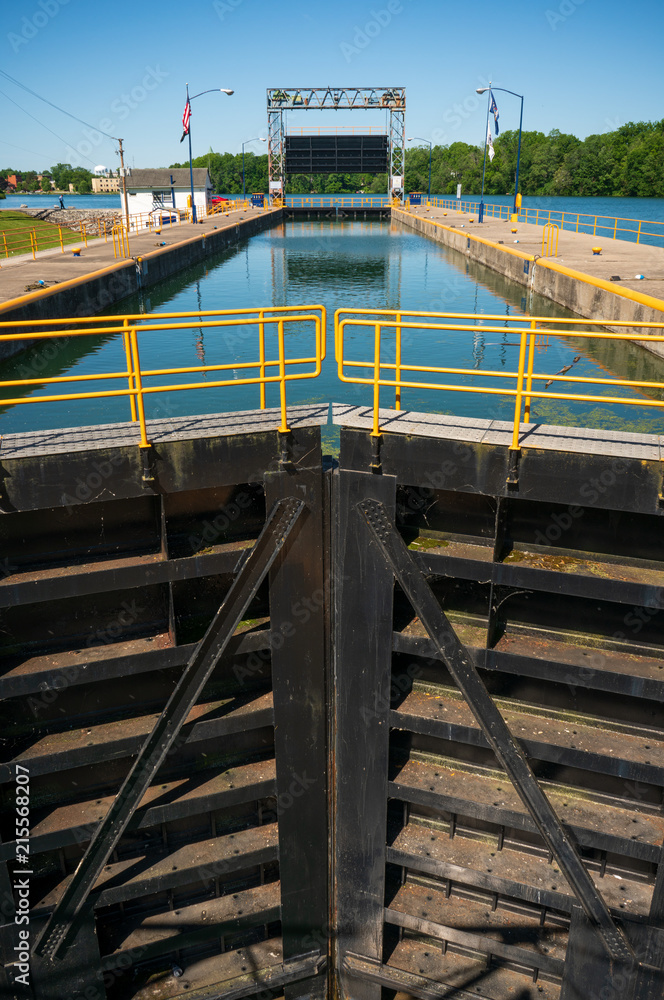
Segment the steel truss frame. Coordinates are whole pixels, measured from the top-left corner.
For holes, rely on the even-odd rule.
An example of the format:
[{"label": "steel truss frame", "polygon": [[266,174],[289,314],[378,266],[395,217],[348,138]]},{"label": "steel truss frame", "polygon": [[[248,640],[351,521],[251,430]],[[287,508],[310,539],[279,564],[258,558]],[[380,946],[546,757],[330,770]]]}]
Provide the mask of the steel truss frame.
[{"label": "steel truss frame", "polygon": [[388,133],[389,141],[390,192],[393,198],[403,199],[403,190],[405,155],[405,119],[406,93],[403,87],[326,87],[322,88],[267,88],[268,139],[268,173],[270,194],[282,198],[285,190],[285,129],[284,112],[298,110],[388,110],[390,117]]}]

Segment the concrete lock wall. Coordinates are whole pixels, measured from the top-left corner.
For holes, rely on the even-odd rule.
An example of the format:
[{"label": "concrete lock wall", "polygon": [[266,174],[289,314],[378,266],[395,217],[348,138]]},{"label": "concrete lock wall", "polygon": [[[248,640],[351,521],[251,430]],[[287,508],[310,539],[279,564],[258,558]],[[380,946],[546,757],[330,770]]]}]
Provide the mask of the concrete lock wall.
[{"label": "concrete lock wall", "polygon": [[[37,320],[96,315],[113,304],[142,289],[157,284],[177,272],[193,265],[245,237],[250,236],[272,225],[282,217],[282,210],[278,209],[248,218],[219,230],[207,231],[175,245],[153,251],[140,257],[123,260],[81,277],[62,282],[48,289],[10,300],[0,307],[0,322]],[[35,341],[0,342],[0,361],[23,351]]]},{"label": "concrete lock wall", "polygon": [[[569,269],[549,259],[537,258],[506,246],[499,247],[479,237],[417,217],[409,213],[393,209],[391,217],[421,234],[486,266],[534,292],[540,294],[584,318],[633,322],[662,322],[662,311],[647,304],[649,297]],[[644,341],[641,346],[660,357],[664,357],[664,344]],[[651,331],[652,335],[664,333],[663,327]],[[618,327],[614,332],[624,332]]]}]

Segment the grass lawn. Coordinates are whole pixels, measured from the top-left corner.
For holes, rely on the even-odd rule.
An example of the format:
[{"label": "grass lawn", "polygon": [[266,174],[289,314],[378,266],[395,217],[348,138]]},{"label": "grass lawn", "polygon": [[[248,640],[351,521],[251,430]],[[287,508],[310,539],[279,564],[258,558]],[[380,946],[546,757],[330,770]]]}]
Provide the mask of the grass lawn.
[{"label": "grass lawn", "polygon": [[[33,229],[36,234],[38,250],[52,248],[60,245],[59,227],[52,223],[37,219],[27,215],[22,212],[2,209],[0,213],[0,258],[17,254],[31,253],[31,243],[30,234]],[[64,243],[80,242],[81,236],[70,229],[63,228],[62,235]]]}]

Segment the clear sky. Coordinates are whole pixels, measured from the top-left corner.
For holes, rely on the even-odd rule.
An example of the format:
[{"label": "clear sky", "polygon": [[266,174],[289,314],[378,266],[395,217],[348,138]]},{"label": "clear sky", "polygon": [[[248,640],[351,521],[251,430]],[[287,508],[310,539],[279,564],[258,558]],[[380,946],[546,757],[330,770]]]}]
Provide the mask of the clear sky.
[{"label": "clear sky", "polygon": [[[524,0],[441,3],[428,0],[339,0],[335,4],[296,0],[280,4],[258,0],[162,0],[158,3],[115,0],[91,3],[84,0],[20,0],[3,14],[0,69],[21,83],[90,124],[124,140],[128,166],[161,167],[188,158],[187,143],[179,144],[186,82],[192,95],[214,87],[233,88],[235,95],[205,94],[192,104],[193,156],[213,150],[239,152],[243,141],[266,134],[266,87],[363,86],[406,86],[406,132],[444,145],[457,141],[482,144],[487,104],[474,91],[489,82],[524,95],[524,129],[548,132],[555,128],[580,137],[612,130],[625,122],[664,119],[664,88],[661,77],[664,12],[663,0]],[[96,164],[117,168],[116,143],[53,109],[0,75],[3,126],[0,141],[0,166],[41,170],[62,161],[93,169]],[[384,125],[384,112],[291,112],[288,126]],[[497,91],[501,130],[518,129],[520,101]],[[263,153],[267,146],[256,142],[245,149]]]}]

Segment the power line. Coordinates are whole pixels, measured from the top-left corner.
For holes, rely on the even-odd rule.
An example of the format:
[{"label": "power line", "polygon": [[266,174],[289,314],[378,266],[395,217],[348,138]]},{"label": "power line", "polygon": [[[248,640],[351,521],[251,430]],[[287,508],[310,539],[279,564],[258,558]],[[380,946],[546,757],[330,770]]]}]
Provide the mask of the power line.
[{"label": "power line", "polygon": [[10,143],[3,139],[0,139],[0,143],[10,146],[13,148],[36,155],[40,156],[45,160],[53,159],[55,154],[45,154],[42,152],[33,150],[11,143]]},{"label": "power line", "polygon": [[107,137],[116,141],[116,137],[112,136],[101,129],[96,127],[72,114],[37,93],[11,76],[3,70],[0,70],[0,74],[8,80],[28,93],[47,104],[56,110],[91,129],[95,131],[99,132]]},{"label": "power line", "polygon": [[[71,145],[68,141],[50,128],[29,112],[3,91],[0,89],[0,93],[27,115],[57,138],[66,145]],[[93,164],[95,162],[87,156],[83,157]],[[4,75],[3,71],[0,71]]]}]

